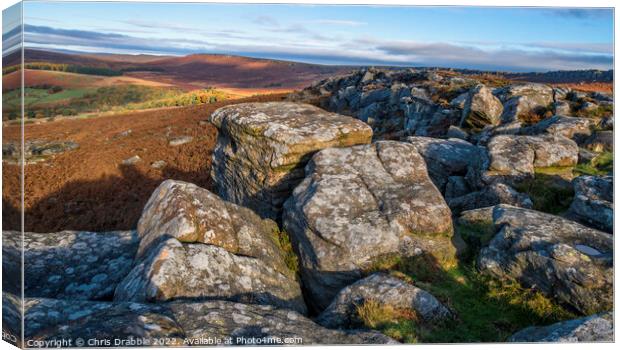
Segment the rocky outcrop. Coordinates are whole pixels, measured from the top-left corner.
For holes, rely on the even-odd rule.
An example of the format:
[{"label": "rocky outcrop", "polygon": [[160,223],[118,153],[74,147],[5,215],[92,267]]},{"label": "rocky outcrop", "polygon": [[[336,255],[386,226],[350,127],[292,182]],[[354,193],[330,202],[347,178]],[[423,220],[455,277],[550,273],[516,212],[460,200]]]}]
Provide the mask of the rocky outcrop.
[{"label": "rocky outcrop", "polygon": [[3,289],[18,294],[21,287],[21,255],[23,251],[24,294],[29,297],[47,297],[64,298],[72,300],[93,300],[109,298],[113,295],[116,286],[130,270],[138,245],[138,237],[135,231],[116,231],[99,233],[82,231],[65,231],[54,233],[37,233],[27,232],[23,235],[17,231],[3,231]]},{"label": "rocky outcrop", "polygon": [[613,239],[612,235],[586,227],[572,221],[556,216],[522,208],[500,205],[493,209],[493,223],[496,233],[489,245],[481,250],[478,262],[479,269],[484,273],[500,278],[513,278],[526,287],[533,287],[550,297],[569,305],[584,314],[610,310],[613,305]]},{"label": "rocky outcrop", "polygon": [[417,318],[422,322],[431,323],[444,321],[452,317],[452,313],[431,294],[413,285],[384,273],[375,273],[341,290],[329,306],[317,317],[316,322],[328,328],[350,328],[359,322],[356,315],[356,308],[368,301],[374,301],[383,306],[414,312]]},{"label": "rocky outcrop", "polygon": [[[73,301],[39,298],[26,298],[25,303],[25,339],[33,341],[64,341],[62,347],[110,347],[157,346],[258,345],[282,345],[286,341],[296,345],[325,344],[372,344],[397,343],[393,340],[377,332],[357,330],[344,331],[325,329],[296,312],[278,309],[268,306],[249,305],[224,301],[191,302],[183,301],[158,304],[144,304],[129,302],[112,303],[108,302]],[[10,304],[10,299],[5,297],[3,301],[3,309],[16,308]]]},{"label": "rocky outcrop", "polygon": [[548,326],[540,327],[529,327],[516,333],[509,338],[509,342],[614,342],[614,337],[613,312],[604,312],[606,313],[597,314],[586,317],[556,323]]},{"label": "rocky outcrop", "polygon": [[603,152],[605,151],[609,152],[613,152],[614,144],[613,131],[598,131],[594,133],[589,137],[585,140],[583,146],[587,149],[596,152]]},{"label": "rocky outcrop", "polygon": [[589,226],[611,233],[613,233],[613,176],[604,176],[600,177],[583,175],[578,177],[573,180],[573,186],[575,193],[574,198],[569,210],[569,216]]},{"label": "rocky outcrop", "polygon": [[503,123],[507,123],[515,121],[524,116],[530,113],[538,114],[547,108],[554,102],[553,95],[553,89],[546,85],[541,84],[527,83],[528,84],[511,85],[499,91],[497,94],[500,100],[504,101],[504,107],[501,119]]},{"label": "rocky outcrop", "polygon": [[263,217],[278,218],[281,212],[282,203],[288,198],[290,192],[303,178],[303,168],[314,152],[331,147],[342,147],[370,143],[373,131],[365,124],[352,118],[327,112],[311,105],[295,103],[270,102],[268,103],[245,103],[223,107],[215,111],[209,119],[219,130],[217,145],[214,152],[211,175],[220,195],[227,200],[254,210]]},{"label": "rocky outcrop", "polygon": [[329,110],[353,116],[369,124],[378,138],[393,138],[410,135],[427,136],[437,136],[445,134],[450,125],[458,125],[462,117],[463,102],[448,103],[459,93],[465,93],[474,84],[474,80],[428,70],[408,69],[387,69],[367,68],[350,74],[321,81],[291,96],[292,100],[318,101],[321,106]]},{"label": "rocky outcrop", "polygon": [[262,219],[250,210],[222,200],[207,190],[185,182],[167,180],[156,189],[146,205],[138,225],[138,233],[142,237],[138,263],[116,289],[115,300],[123,301],[154,302],[185,298],[198,299],[221,299],[273,305],[290,308],[305,314],[306,310],[294,272],[287,267],[284,256],[277,242],[277,225],[269,219]]},{"label": "rocky outcrop", "polygon": [[[79,148],[79,145],[72,141],[57,141],[35,140],[28,140],[24,142],[23,155],[24,161],[26,165],[33,164],[44,161],[56,155]],[[2,144],[2,152],[3,160],[9,163],[18,164],[21,160],[21,144],[16,142]]]},{"label": "rocky outcrop", "polygon": [[480,129],[488,125],[496,125],[500,123],[500,117],[503,111],[503,106],[500,100],[495,97],[490,89],[483,85],[481,84],[471,89],[464,103],[464,108],[462,113],[461,126],[465,126],[471,128]]},{"label": "rocky outcrop", "polygon": [[425,252],[435,255],[442,261],[454,257],[454,248],[450,241],[452,233],[451,213],[440,193],[429,178],[424,161],[412,144],[392,141],[380,141],[369,145],[327,149],[316,153],[306,167],[306,177],[285,204],[283,219],[285,229],[290,235],[301,262],[301,273],[303,284],[308,292],[308,299],[314,309],[323,310],[343,287],[361,278],[362,271],[370,267],[379,258],[387,254],[415,255]]},{"label": "rocky outcrop", "polygon": [[560,136],[549,135],[533,136],[511,135],[500,135],[492,138],[488,143],[489,161],[488,175],[516,177],[526,176],[534,174],[535,168],[552,167],[565,167],[577,165],[579,148],[575,142],[567,138]]},{"label": "rocky outcrop", "polygon": [[464,140],[456,139],[439,139],[427,137],[408,137],[406,140],[414,146],[426,162],[429,175],[442,194],[445,190],[450,176],[459,176],[464,177],[474,167],[478,166],[481,156],[481,149]]}]

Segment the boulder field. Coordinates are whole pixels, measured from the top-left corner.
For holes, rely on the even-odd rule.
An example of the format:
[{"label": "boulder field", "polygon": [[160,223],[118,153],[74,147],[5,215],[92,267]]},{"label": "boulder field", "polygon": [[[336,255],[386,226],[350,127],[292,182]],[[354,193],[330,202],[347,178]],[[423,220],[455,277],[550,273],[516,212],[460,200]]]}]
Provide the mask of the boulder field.
[{"label": "boulder field", "polygon": [[[588,175],[578,176],[579,166],[594,168],[613,148],[608,139],[614,122],[583,117],[585,103],[594,104],[588,110],[603,111],[610,96],[581,93],[540,84],[518,83],[499,86],[472,77],[429,70],[388,70],[371,68],[321,81],[289,97],[289,102],[251,103],[226,106],[214,112],[210,119],[219,132],[210,173],[216,193],[187,182],[166,179],[153,191],[134,231],[31,233],[3,231],[3,316],[6,330],[17,332],[23,302],[26,339],[95,338],[168,339],[168,344],[149,343],[140,345],[202,345],[205,338],[229,339],[230,344],[253,345],[252,340],[301,339],[301,344],[371,344],[396,343],[394,339],[363,326],[357,308],[369,302],[414,315],[417,326],[459,322],[459,311],[429,283],[408,278],[380,266],[385,260],[430,257],[444,268],[458,265],[462,249],[473,249],[477,273],[535,290],[575,313],[577,319],[523,329],[505,340],[520,342],[557,341],[601,341],[613,338],[613,176],[597,168]],[[528,191],[524,183],[540,179],[542,170],[546,176],[566,183],[571,193],[565,210],[559,213],[546,213],[539,193]],[[490,234],[490,240],[479,239],[480,247],[465,247],[457,226],[480,227],[479,235]],[[23,300],[19,296],[22,238],[25,275]]]}]

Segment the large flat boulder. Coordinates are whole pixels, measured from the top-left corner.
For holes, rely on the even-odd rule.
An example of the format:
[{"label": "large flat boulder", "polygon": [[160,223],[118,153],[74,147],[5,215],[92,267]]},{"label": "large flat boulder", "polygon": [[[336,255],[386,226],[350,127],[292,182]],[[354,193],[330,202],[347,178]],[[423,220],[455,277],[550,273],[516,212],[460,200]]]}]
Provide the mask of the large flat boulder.
[{"label": "large flat boulder", "polygon": [[217,145],[214,152],[211,175],[220,195],[227,200],[254,210],[263,217],[278,218],[281,212],[282,205],[296,185],[302,180],[304,175],[303,168],[314,152],[326,148],[370,143],[372,136],[372,129],[366,124],[353,118],[328,112],[311,105],[287,102],[270,102],[268,103],[245,103],[223,107],[215,111],[209,119],[219,130]]},{"label": "large flat boulder", "polygon": [[521,132],[524,134],[532,135],[545,134],[549,134],[563,136],[577,141],[585,138],[592,134],[591,127],[595,124],[592,119],[556,115],[552,117],[545,119],[533,125],[526,128]]},{"label": "large flat boulder", "polygon": [[402,280],[384,273],[375,273],[341,290],[329,306],[317,317],[316,322],[328,328],[351,328],[360,322],[355,309],[366,302],[375,301],[381,306],[414,313],[421,322],[432,323],[448,320],[452,317],[452,313],[430,293]]},{"label": "large flat boulder", "polygon": [[[55,341],[63,347],[94,347],[175,346],[240,345],[284,345],[286,341],[298,345],[321,344],[374,344],[397,343],[392,339],[376,332],[360,330],[332,330],[323,328],[297,312],[265,306],[252,305],[223,301],[208,301],[202,302],[182,301],[158,304],[145,304],[130,302],[96,302],[63,300],[39,298],[26,298],[25,303],[25,337],[31,344],[46,347],[44,341]],[[18,305],[13,303],[4,294],[3,309],[7,310],[16,309]]]},{"label": "large flat boulder", "polygon": [[369,145],[327,149],[316,153],[306,167],[306,177],[286,203],[283,218],[284,228],[288,232],[300,258],[302,282],[308,293],[308,300],[316,310],[323,310],[343,287],[361,278],[363,270],[368,268],[378,259],[389,254],[413,255],[427,253],[435,255],[439,260],[450,260],[456,251],[451,243],[452,229],[451,213],[440,193],[428,176],[424,160],[412,144],[393,141],[380,141]]},{"label": "large flat boulder", "polygon": [[[249,305],[224,301],[208,301],[202,302],[182,301],[158,304],[145,304],[130,302],[103,302],[79,301],[39,298],[26,298],[24,302],[25,325],[24,334],[27,343],[48,347],[79,347],[189,346],[224,345],[282,345],[285,339],[298,345],[319,344],[383,344],[397,342],[379,333],[360,330],[331,330],[322,327],[296,312],[278,309],[268,306]],[[14,311],[19,310],[18,298],[3,294],[3,310]],[[10,323],[7,328],[15,328],[16,323]],[[57,341],[46,346],[44,341]]]},{"label": "large flat boulder", "polygon": [[536,168],[555,167],[566,167],[575,166],[578,161],[579,148],[575,142],[563,136],[547,135],[534,136],[514,135],[499,135],[492,138],[488,143],[489,165],[488,171],[489,175],[507,176],[512,177],[530,176],[534,174]]},{"label": "large flat boulder", "polygon": [[568,215],[587,225],[613,234],[613,176],[588,176],[584,175],[578,177],[573,180],[573,186],[575,193],[574,198],[569,210]]},{"label": "large flat boulder", "polygon": [[548,326],[536,327],[529,327],[519,331],[511,336],[508,340],[511,342],[614,342],[614,337],[613,312],[606,312],[581,318],[556,323]]},{"label": "large flat boulder", "polygon": [[223,248],[212,245],[181,243],[173,237],[153,247],[118,286],[114,297],[114,301],[160,302],[181,299],[204,300],[212,299],[227,300],[265,305],[273,305],[305,313],[306,309],[299,285],[292,271],[278,270],[263,260],[231,253]]},{"label": "large flat boulder", "polygon": [[[139,238],[135,231],[115,231],[98,233],[83,231],[65,231],[53,233],[40,233],[26,232],[22,235],[20,231],[3,231],[3,289],[18,294],[21,287],[22,260],[24,277],[24,292],[26,296],[64,298],[76,300],[93,300],[109,298],[113,295],[116,286],[130,270],[138,247]],[[21,256],[22,252],[23,243],[23,261]]]},{"label": "large flat boulder", "polygon": [[134,268],[116,289],[115,300],[127,300],[143,302],[157,302],[182,298],[205,299],[221,299],[269,304],[292,308],[302,313],[306,311],[300,288],[293,271],[287,266],[284,253],[278,242],[278,227],[274,221],[261,218],[250,210],[223,200],[207,190],[186,182],[166,180],[156,189],[146,205],[138,225],[138,232],[141,237],[139,256]]},{"label": "large flat boulder", "polygon": [[531,210],[503,205],[493,208],[493,223],[496,234],[487,246],[481,250],[478,262],[479,269],[483,272],[499,278],[513,278],[526,287],[533,287],[564,304],[570,305],[581,313],[586,314],[610,310],[613,306],[613,239],[612,235],[586,227],[573,221],[556,216]]}]

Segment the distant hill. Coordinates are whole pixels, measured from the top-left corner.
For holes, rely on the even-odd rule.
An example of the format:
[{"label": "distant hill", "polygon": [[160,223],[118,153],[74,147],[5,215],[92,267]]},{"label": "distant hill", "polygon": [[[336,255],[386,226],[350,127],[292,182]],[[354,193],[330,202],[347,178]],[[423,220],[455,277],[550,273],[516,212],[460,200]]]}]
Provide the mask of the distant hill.
[{"label": "distant hill", "polygon": [[[121,72],[125,76],[176,86],[188,90],[212,87],[246,89],[261,89],[282,90],[299,89],[310,85],[314,82],[336,75],[347,73],[361,67],[347,66],[332,66],[219,54],[198,54],[182,56],[131,55],[96,53],[68,53],[30,49],[25,51],[25,63],[42,62],[108,69]],[[548,83],[606,83],[613,82],[613,71],[588,70],[556,71],[540,73],[527,73],[493,72],[465,69],[414,67],[420,69],[446,69],[466,75],[493,74],[512,80]],[[3,57],[4,67],[19,63],[20,59],[19,52]],[[404,69],[401,67],[391,67],[391,69]]]},{"label": "distant hill", "polygon": [[[264,89],[293,89],[302,88],[309,85],[313,82],[334,75],[350,71],[354,67],[329,66],[227,55],[211,54],[198,54],[180,57],[174,56],[98,54],[74,54],[28,49],[25,52],[25,63],[42,62],[102,68],[120,71],[126,76],[174,85],[188,90],[213,86],[245,89],[249,88]],[[19,54],[13,54],[4,58],[5,66],[19,62]]]}]

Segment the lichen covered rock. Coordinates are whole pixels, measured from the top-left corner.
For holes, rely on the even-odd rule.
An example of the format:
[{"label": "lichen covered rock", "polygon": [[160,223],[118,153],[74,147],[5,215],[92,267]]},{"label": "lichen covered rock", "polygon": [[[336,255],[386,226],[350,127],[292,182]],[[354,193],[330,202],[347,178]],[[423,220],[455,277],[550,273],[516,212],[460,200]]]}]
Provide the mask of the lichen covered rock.
[{"label": "lichen covered rock", "polygon": [[471,89],[464,103],[464,108],[462,113],[461,126],[477,129],[481,129],[488,125],[496,125],[500,123],[500,117],[503,111],[503,106],[500,100],[494,96],[491,90],[482,84],[480,84]]},{"label": "lichen covered rock", "polygon": [[364,123],[353,118],[328,112],[307,104],[284,102],[270,102],[268,103],[245,103],[223,107],[215,111],[209,119],[219,130],[217,145],[214,152],[211,175],[220,195],[227,200],[254,210],[263,217],[278,218],[281,212],[282,205],[292,190],[304,178],[303,168],[314,152],[331,147],[342,147],[369,143],[372,137],[372,129]]},{"label": "lichen covered rock", "polygon": [[583,175],[578,177],[573,180],[573,186],[575,193],[574,198],[569,210],[569,216],[573,217],[586,225],[594,227],[613,234],[613,176],[604,176],[600,177]]},{"label": "lichen covered rock", "polygon": [[[269,306],[250,305],[223,301],[209,301],[201,302],[181,301],[158,304],[143,304],[131,302],[104,302],[74,301],[38,298],[26,298],[25,303],[25,339],[33,341],[58,340],[73,341],[61,347],[90,346],[100,347],[167,346],[247,345],[283,345],[283,341],[294,341],[296,345],[323,344],[374,344],[397,343],[392,339],[377,332],[359,330],[332,330],[321,327],[307,318],[294,311],[277,309]],[[16,308],[4,294],[3,309]],[[77,344],[78,338],[84,341],[98,341],[101,343],[91,343]]]},{"label": "lichen covered rock", "polygon": [[21,287],[21,258],[23,241],[23,256],[24,290],[25,296],[64,298],[74,300],[97,300],[111,297],[116,286],[130,270],[138,247],[138,236],[135,231],[115,231],[98,233],[83,231],[64,231],[53,233],[41,233],[25,232],[23,236],[19,231],[3,231],[3,287],[8,291],[18,294]]},{"label": "lichen covered rock", "polygon": [[492,138],[488,143],[489,161],[488,175],[493,175],[515,177],[530,176],[534,174],[535,168],[554,167],[566,167],[575,166],[578,161],[579,148],[575,142],[562,136],[546,135],[534,136],[512,135],[499,135]]},{"label": "lichen covered rock", "polygon": [[493,208],[493,224],[497,233],[487,246],[482,249],[478,261],[478,266],[482,272],[501,278],[513,278],[526,287],[533,287],[550,297],[568,305],[585,314],[610,310],[613,305],[613,239],[612,235],[583,226],[575,222],[556,216],[531,210],[502,205]]},{"label": "lichen covered rock", "polygon": [[304,314],[306,310],[295,274],[287,265],[276,235],[278,228],[274,221],[261,218],[250,210],[223,200],[207,190],[186,182],[166,180],[156,189],[146,205],[138,225],[138,233],[142,238],[137,262],[134,268],[118,287],[115,294],[115,300],[124,300],[154,302],[183,298],[204,299],[221,299],[269,304],[292,308]]},{"label": "lichen covered rock", "polygon": [[509,339],[510,342],[613,342],[614,338],[613,312],[606,312],[581,318],[556,323],[548,326],[538,327],[528,327],[512,335]]},{"label": "lichen covered rock", "polygon": [[432,295],[424,290],[384,273],[375,273],[341,290],[328,307],[316,318],[316,322],[328,328],[350,328],[357,323],[356,308],[366,302],[374,301],[383,306],[413,312],[421,322],[431,323],[444,321],[452,317],[452,313]]},{"label": "lichen covered rock", "polygon": [[303,284],[308,291],[309,301],[316,310],[323,310],[343,287],[361,278],[361,272],[383,255],[392,254],[414,255],[426,252],[437,256],[440,261],[452,258],[455,252],[450,240],[452,233],[451,213],[441,195],[428,176],[424,160],[412,144],[393,141],[380,141],[369,145],[326,149],[316,154],[306,167],[306,177],[286,203],[283,218],[285,230],[290,234],[294,246],[300,258]]}]

